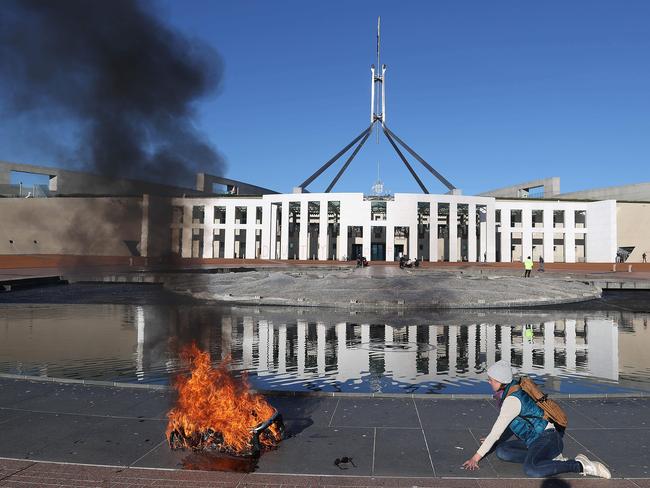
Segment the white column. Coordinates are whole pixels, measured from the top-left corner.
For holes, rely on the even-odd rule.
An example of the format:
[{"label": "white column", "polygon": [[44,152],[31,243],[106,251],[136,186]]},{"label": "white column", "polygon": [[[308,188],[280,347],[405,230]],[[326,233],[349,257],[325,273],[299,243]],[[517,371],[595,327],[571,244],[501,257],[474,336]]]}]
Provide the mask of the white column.
[{"label": "white column", "polygon": [[476,343],[477,345],[476,336],[476,324],[471,325],[467,326],[468,332],[468,374],[470,377],[476,374],[476,356]]},{"label": "white column", "polygon": [[522,333],[522,371],[525,373],[531,373],[533,369],[533,357],[534,341],[534,337],[531,337],[529,341],[525,334],[526,326],[522,326]]},{"label": "white column", "polygon": [[224,230],[224,257],[228,259],[234,258],[235,236],[235,226],[234,228],[235,217],[234,213],[235,213],[234,205],[230,204],[226,204],[226,216]]},{"label": "white column", "polygon": [[511,363],[512,334],[512,328],[509,326],[501,326],[501,359]]},{"label": "white column", "polygon": [[576,321],[572,319],[565,319],[565,347],[566,367],[567,371],[576,371]]},{"label": "white column", "polygon": [[308,204],[309,202],[305,200],[300,200],[300,220],[299,243],[299,252],[298,254],[299,260],[304,260],[308,259],[308,224],[309,226]]},{"label": "white column", "polygon": [[362,240],[362,256],[363,256],[370,260],[371,256],[371,224],[365,224],[362,228],[363,235]]},{"label": "white column", "polygon": [[289,235],[289,201],[282,201],[281,226],[281,259],[286,260],[288,259]]},{"label": "white column", "polygon": [[488,365],[494,364],[496,361],[496,334],[495,325],[490,324],[486,326],[486,360]]},{"label": "white column", "polygon": [[522,229],[521,227],[522,235],[522,260],[524,260],[530,255],[532,259],[532,230],[533,232],[532,223],[532,210],[525,206],[522,210]]},{"label": "white column", "polygon": [[409,231],[408,250],[407,249],[409,259],[414,259],[418,257],[418,234],[417,219],[408,226]]},{"label": "white column", "polygon": [[479,261],[483,263],[487,256],[487,206],[482,207],[486,210],[486,213],[480,212],[479,215],[480,218],[479,223],[479,246],[478,253]]},{"label": "white column", "polygon": [[555,323],[554,321],[544,322],[544,372],[547,374],[554,374],[555,367],[554,362],[555,340]]},{"label": "white column", "polygon": [[437,326],[428,326],[429,334],[429,345],[431,346],[429,352],[429,363],[428,367],[430,376],[437,376],[437,349],[438,345],[437,342]]},{"label": "white column", "polygon": [[573,263],[576,261],[575,252],[575,212],[574,208],[570,208],[565,210],[565,257],[565,262],[569,263]]},{"label": "white column", "polygon": [[213,245],[214,223],[214,205],[204,205],[204,213],[203,236],[203,252],[202,257],[205,259],[213,257]]},{"label": "white column", "polygon": [[321,378],[325,373],[326,363],[325,359],[326,339],[326,325],[322,322],[317,322],[317,368],[318,374]]},{"label": "white column", "polygon": [[[357,353],[359,359],[358,363],[362,371],[370,371],[370,352],[369,348],[359,350]],[[361,342],[364,344],[370,344],[370,324],[361,324]]]},{"label": "white column", "polygon": [[544,241],[543,248],[543,257],[545,262],[550,263],[554,262],[553,239],[553,208],[543,208],[543,237]]},{"label": "white column", "polygon": [[476,262],[477,250],[476,242],[477,238],[476,233],[476,204],[470,202],[468,205],[468,262]]},{"label": "white column", "polygon": [[394,234],[395,230],[393,225],[388,225],[387,223],[386,228],[386,261],[394,261]]},{"label": "white column", "polygon": [[458,339],[457,337],[458,333],[458,326],[453,326],[448,326],[449,336],[449,343],[448,348],[449,352],[448,359],[449,369],[448,374],[451,378],[456,376],[458,353],[458,349],[457,345]]},{"label": "white column", "polygon": [[184,211],[183,219],[182,242],[182,249],[181,256],[185,258],[191,257],[192,237],[192,205],[187,203],[183,204],[183,213]]},{"label": "white column", "polygon": [[269,342],[269,325],[267,320],[259,320],[258,325],[258,374],[262,374],[268,372],[269,358],[268,360]]},{"label": "white column", "polygon": [[450,202],[449,207],[449,262],[457,262],[459,257],[458,256],[458,247],[457,228],[458,224],[457,209],[457,204],[454,202]]},{"label": "white column", "polygon": [[298,320],[297,323],[297,352],[296,350],[297,358],[297,373],[299,378],[303,378],[305,374],[306,341],[306,331],[308,325],[306,321],[302,321]]},{"label": "white column", "polygon": [[328,205],[327,200],[320,200],[319,238],[318,240],[319,244],[318,255],[318,259],[323,261],[327,260],[328,256],[328,237],[327,233],[328,229]]},{"label": "white column", "polygon": [[223,316],[221,322],[221,359],[225,359],[227,357],[231,355],[232,343],[232,316]]},{"label": "white column", "polygon": [[511,234],[512,230],[509,226],[509,214],[508,217],[508,223],[504,225],[503,222],[503,212],[502,214],[501,239],[501,258],[502,262],[511,262],[512,260],[511,238]]},{"label": "white column", "polygon": [[145,379],[144,364],[145,329],[145,325],[144,310],[142,306],[136,306],[137,341],[136,352],[136,376],[139,382]]},{"label": "white column", "polygon": [[495,216],[495,207],[494,203],[490,203],[487,205],[486,228],[486,236],[487,242],[486,246],[487,258],[488,262],[496,262],[496,239]]},{"label": "white column", "polygon": [[276,226],[277,219],[278,205],[272,203],[264,207],[264,221],[262,253],[263,258],[270,259],[276,259],[275,248],[276,250],[276,240],[277,224]]},{"label": "white column", "polygon": [[245,257],[247,259],[252,259],[256,258],[255,253],[255,232],[256,206],[247,206],[247,215],[246,234]]},{"label": "white column", "polygon": [[262,202],[262,221],[261,250],[260,259],[269,259],[270,254],[270,250],[271,224],[271,206],[268,202],[263,200]]},{"label": "white column", "polygon": [[438,262],[438,202],[430,202],[430,222],[429,245],[429,253],[431,262]]},{"label": "white column", "polygon": [[248,370],[252,368],[253,364],[253,348],[255,339],[254,334],[254,319],[249,316],[243,318],[243,329],[242,352],[242,361],[244,369]]},{"label": "white column", "polygon": [[286,369],[287,335],[287,328],[286,324],[280,324],[278,332],[278,367],[277,372],[280,374],[286,373]]}]

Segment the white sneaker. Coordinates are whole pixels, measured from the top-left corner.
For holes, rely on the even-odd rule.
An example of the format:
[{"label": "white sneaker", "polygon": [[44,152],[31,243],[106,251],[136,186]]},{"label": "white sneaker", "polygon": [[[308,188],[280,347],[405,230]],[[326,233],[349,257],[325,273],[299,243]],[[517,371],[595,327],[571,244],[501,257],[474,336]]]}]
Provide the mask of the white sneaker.
[{"label": "white sneaker", "polygon": [[574,458],[583,466],[583,476],[589,475],[592,476],[609,479],[611,478],[611,474],[609,470],[603,463],[596,461],[589,460],[584,454],[579,454]]},{"label": "white sneaker", "polygon": [[570,459],[566,457],[561,453],[554,458],[553,457],[553,461],[566,461]]}]

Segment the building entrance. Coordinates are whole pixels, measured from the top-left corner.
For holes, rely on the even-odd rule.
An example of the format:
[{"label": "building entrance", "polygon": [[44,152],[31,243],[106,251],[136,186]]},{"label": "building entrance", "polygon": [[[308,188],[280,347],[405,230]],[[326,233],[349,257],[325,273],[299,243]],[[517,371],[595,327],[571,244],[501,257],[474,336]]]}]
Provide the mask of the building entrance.
[{"label": "building entrance", "polygon": [[350,259],[355,260],[363,255],[363,245],[361,244],[352,244],[352,251],[350,256],[349,257]]},{"label": "building entrance", "polygon": [[372,244],[371,247],[371,260],[374,261],[385,261],[386,257],[386,253],[385,246],[384,244]]}]

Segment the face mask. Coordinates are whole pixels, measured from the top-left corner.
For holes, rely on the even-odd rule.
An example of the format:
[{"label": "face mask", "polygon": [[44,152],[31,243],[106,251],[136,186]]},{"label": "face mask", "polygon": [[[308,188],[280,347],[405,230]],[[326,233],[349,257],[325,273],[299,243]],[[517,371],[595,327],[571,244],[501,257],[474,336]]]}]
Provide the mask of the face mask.
[{"label": "face mask", "polygon": [[504,390],[502,389],[500,389],[493,394],[493,398],[498,401],[499,405],[500,406],[503,400],[503,396]]}]

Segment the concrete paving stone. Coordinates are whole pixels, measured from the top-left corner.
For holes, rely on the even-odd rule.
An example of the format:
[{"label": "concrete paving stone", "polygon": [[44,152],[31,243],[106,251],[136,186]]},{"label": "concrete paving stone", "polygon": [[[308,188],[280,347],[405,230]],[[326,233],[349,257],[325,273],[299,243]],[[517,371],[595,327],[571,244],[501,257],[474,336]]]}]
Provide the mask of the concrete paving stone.
[{"label": "concrete paving stone", "polygon": [[2,424],[2,437],[11,442],[0,442],[0,456],[22,459],[36,459],[51,460],[41,456],[42,450],[49,444],[56,446],[66,437],[91,428],[96,424],[98,418],[55,414],[27,413],[19,422]]},{"label": "concrete paving stone", "polygon": [[478,442],[474,438],[469,429],[424,429],[436,476],[441,477],[496,477],[496,473],[490,465],[481,465],[481,469],[474,471],[468,471],[461,469],[462,464],[475,453],[478,446]]},{"label": "concrete paving stone", "polygon": [[609,399],[574,399],[564,400],[564,403],[569,405],[580,414],[592,420],[599,426],[612,428],[621,427],[650,427],[650,421],[647,413],[650,408],[650,398],[611,398]]},{"label": "concrete paving stone", "polygon": [[376,431],[375,446],[374,475],[381,476],[415,476],[422,477],[435,475],[432,466],[424,436],[422,430],[412,429],[384,429],[378,428]]},{"label": "concrete paving stone", "polygon": [[30,399],[45,396],[57,390],[57,385],[49,382],[41,382],[20,380],[16,380],[0,378],[0,407],[12,407],[17,403]]},{"label": "concrete paving stone", "polygon": [[568,426],[568,430],[588,428],[597,428],[601,427],[594,419],[587,416],[582,412],[580,406],[584,400],[567,400],[564,399],[560,400],[556,400],[565,411],[567,415],[569,424]]},{"label": "concrete paving stone", "polygon": [[19,422],[21,417],[27,414],[24,412],[10,409],[6,409],[0,408],[0,425],[7,422]]},{"label": "concrete paving stone", "polygon": [[451,429],[480,428],[484,428],[489,429],[498,416],[498,412],[490,401],[484,400],[439,400],[415,399],[415,403],[417,407],[423,428],[447,428]]},{"label": "concrete paving stone", "polygon": [[[373,450],[374,429],[368,428],[339,428],[311,427],[294,437],[284,440],[277,450],[265,453],[260,459],[258,473],[265,473],[325,474],[339,476],[343,474],[367,476],[371,474]],[[347,469],[341,469],[334,464],[335,460],[344,456],[352,457],[356,467],[351,466]]]},{"label": "concrete paving stone", "polygon": [[339,398],[329,397],[294,397],[268,396],[267,399],[271,405],[279,411],[282,415],[286,425],[291,433],[298,433],[311,425],[325,427],[329,425],[333,414],[339,402]]},{"label": "concrete paving stone", "polygon": [[[145,415],[134,408],[149,399],[153,398],[158,400],[161,393],[148,390],[77,385],[60,384],[53,390],[48,388],[45,394],[28,398],[15,402],[11,407],[28,410],[61,413],[67,413],[95,415],[132,416]],[[164,409],[165,405],[161,403],[160,408],[156,408],[155,414]]]},{"label": "concrete paving stone", "polygon": [[332,426],[359,427],[374,427],[421,428],[413,400],[397,398],[341,398],[332,421]]},{"label": "concrete paving stone", "polygon": [[167,419],[167,414],[172,406],[171,393],[149,392],[146,398],[132,407],[131,412],[132,416],[136,416],[141,418],[160,419]]},{"label": "concrete paving stone", "polygon": [[131,464],[161,443],[164,439],[164,433],[166,422],[157,420],[106,419],[86,430],[78,431],[53,445],[48,445],[42,449],[39,455],[43,459],[80,463],[126,466]]},{"label": "concrete paving stone", "polygon": [[218,453],[194,453],[190,451],[175,450],[171,450],[166,442],[164,442],[146,455],[137,461],[134,466],[140,468],[185,469],[189,472],[208,471],[214,471],[221,472],[228,476],[231,475],[239,480],[246,472],[256,469],[257,465],[256,461],[249,458],[239,458],[222,455]]},{"label": "concrete paving stone", "polygon": [[[496,471],[498,478],[515,478],[524,476],[522,465],[517,463],[510,463],[499,460],[494,452],[491,452],[480,461],[481,465],[487,463]],[[578,443],[570,435],[565,435],[564,440],[564,445],[563,454],[568,458],[573,459],[579,453],[583,453],[589,456],[595,457],[593,453]],[[473,430],[471,431],[475,438],[480,439],[488,435],[489,429],[483,430]],[[576,473],[565,473],[559,476],[564,478],[568,477],[573,478],[581,476]]]},{"label": "concrete paving stone", "polygon": [[650,477],[650,457],[648,453],[650,449],[650,428],[640,429],[584,430],[575,430],[570,435],[579,443],[589,448],[591,452],[597,456],[599,460],[606,464],[614,477],[624,477],[628,478],[643,477]]},{"label": "concrete paving stone", "polygon": [[100,419],[86,416],[51,414],[30,414],[22,425],[14,426],[6,435],[17,441],[9,445],[0,443],[0,455],[51,461],[112,465],[128,465],[157,445],[163,438],[165,423],[161,421],[151,421],[124,419]]}]

